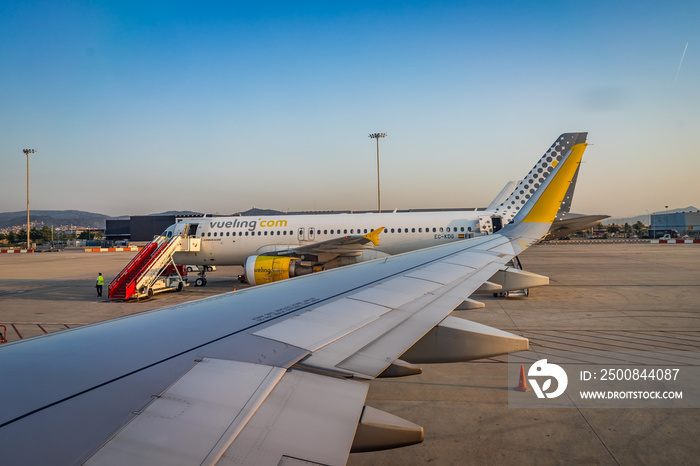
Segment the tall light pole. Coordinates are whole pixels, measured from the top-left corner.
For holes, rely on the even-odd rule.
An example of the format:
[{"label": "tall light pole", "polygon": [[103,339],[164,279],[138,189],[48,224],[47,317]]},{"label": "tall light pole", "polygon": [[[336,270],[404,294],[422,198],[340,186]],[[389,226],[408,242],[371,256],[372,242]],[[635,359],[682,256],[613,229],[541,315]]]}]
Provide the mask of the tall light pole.
[{"label": "tall light pole", "polygon": [[22,149],[27,158],[27,232],[26,230],[27,238],[27,250],[31,249],[30,236],[30,228],[29,205],[29,153],[35,153],[35,149]]},{"label": "tall light pole", "polygon": [[372,133],[368,135],[371,138],[376,139],[377,147],[377,167],[378,189],[378,212],[381,213],[381,205],[380,182],[380,173],[379,150],[379,139],[386,137],[387,133]]}]

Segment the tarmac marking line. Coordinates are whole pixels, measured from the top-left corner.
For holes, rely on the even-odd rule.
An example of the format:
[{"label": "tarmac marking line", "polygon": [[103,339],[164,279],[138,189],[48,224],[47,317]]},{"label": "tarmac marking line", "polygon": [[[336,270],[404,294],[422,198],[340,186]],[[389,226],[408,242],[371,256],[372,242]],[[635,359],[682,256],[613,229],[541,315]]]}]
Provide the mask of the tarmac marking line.
[{"label": "tarmac marking line", "polygon": [[[640,333],[627,331],[618,337],[624,337],[632,339],[635,341],[648,341],[658,343],[662,342],[665,343],[678,345],[679,343],[694,348],[699,347],[696,343],[700,342],[699,340],[682,338],[681,335],[676,335],[667,331],[660,335],[655,335],[648,333],[638,332]],[[602,331],[603,334],[612,334],[608,332]]]},{"label": "tarmac marking line", "polygon": [[[639,342],[640,338],[633,341],[623,338],[615,338],[611,335],[601,332],[598,334],[591,333],[590,335],[580,335],[578,336],[587,337],[593,339],[588,343],[595,343],[606,344],[607,342],[614,342],[622,344],[638,343],[641,345],[654,344],[655,347],[672,350],[678,349],[677,344],[672,346],[666,346],[673,343],[665,340],[643,339],[649,343]],[[610,346],[621,347],[626,349],[629,347],[610,343]],[[573,332],[561,332],[566,333],[577,335]],[[587,340],[573,339],[576,341],[585,341]]]},{"label": "tarmac marking line", "polygon": [[19,331],[17,329],[15,325],[16,324],[11,324],[12,327],[16,333],[18,335],[19,339],[23,339],[23,337]]}]

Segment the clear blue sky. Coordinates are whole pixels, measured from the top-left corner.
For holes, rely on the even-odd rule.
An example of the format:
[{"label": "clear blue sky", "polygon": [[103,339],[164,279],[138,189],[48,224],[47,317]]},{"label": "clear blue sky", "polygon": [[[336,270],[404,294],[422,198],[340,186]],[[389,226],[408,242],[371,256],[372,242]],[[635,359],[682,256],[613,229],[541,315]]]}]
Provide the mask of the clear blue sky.
[{"label": "clear blue sky", "polygon": [[26,208],[26,160],[21,148],[37,148],[30,161],[30,201],[33,209],[77,209],[114,215],[183,210],[229,213],[256,207],[289,210],[371,209],[376,207],[376,147],[369,132],[388,132],[381,144],[383,208],[486,206],[508,180],[521,178],[561,132],[589,131],[589,143],[573,206],[576,212],[622,216],[698,204],[700,110],[700,1],[645,1],[342,2],[2,1],[0,8],[0,212]]}]

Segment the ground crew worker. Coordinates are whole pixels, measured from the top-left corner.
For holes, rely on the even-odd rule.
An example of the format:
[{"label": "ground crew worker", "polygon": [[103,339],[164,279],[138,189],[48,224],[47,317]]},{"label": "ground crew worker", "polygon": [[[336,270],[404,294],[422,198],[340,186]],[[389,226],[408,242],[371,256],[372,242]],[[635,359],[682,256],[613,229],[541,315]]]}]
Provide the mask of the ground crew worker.
[{"label": "ground crew worker", "polygon": [[97,278],[96,283],[97,296],[100,297],[102,296],[102,288],[104,284],[104,279],[101,273],[99,273]]}]

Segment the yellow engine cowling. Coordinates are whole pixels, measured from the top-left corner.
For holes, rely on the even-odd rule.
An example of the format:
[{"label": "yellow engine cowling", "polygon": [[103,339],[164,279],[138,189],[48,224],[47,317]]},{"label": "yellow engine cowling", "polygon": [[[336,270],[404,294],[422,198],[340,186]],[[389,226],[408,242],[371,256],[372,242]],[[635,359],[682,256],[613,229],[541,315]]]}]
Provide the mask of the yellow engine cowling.
[{"label": "yellow engine cowling", "polygon": [[300,259],[292,257],[280,256],[271,256],[259,255],[248,257],[244,264],[244,270],[246,281],[252,285],[264,284],[287,279],[296,276],[308,274],[313,271],[311,267],[303,266],[299,265]]}]

